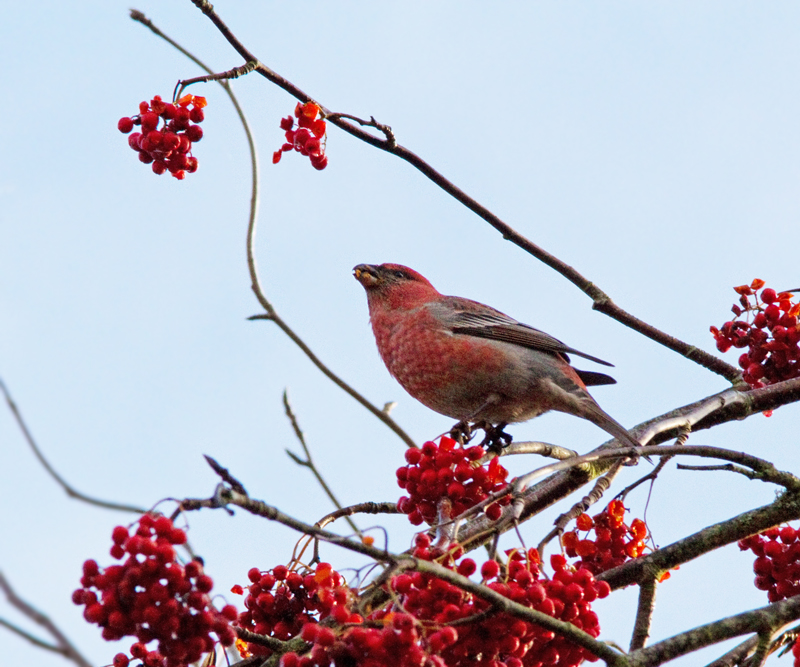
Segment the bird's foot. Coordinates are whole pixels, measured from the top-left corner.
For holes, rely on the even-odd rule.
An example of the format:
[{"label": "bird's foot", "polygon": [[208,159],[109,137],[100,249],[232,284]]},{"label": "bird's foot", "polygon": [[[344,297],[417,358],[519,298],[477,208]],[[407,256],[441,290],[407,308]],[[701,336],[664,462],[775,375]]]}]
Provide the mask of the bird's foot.
[{"label": "bird's foot", "polygon": [[511,444],[512,440],[512,436],[503,430],[507,424],[502,422],[496,425],[486,422],[480,422],[475,425],[483,429],[485,434],[484,440],[479,445],[486,448],[487,452],[491,452],[499,455],[503,449]]},{"label": "bird's foot", "polygon": [[466,419],[455,424],[451,429],[449,433],[450,437],[462,446],[471,441],[474,436],[473,428]]}]

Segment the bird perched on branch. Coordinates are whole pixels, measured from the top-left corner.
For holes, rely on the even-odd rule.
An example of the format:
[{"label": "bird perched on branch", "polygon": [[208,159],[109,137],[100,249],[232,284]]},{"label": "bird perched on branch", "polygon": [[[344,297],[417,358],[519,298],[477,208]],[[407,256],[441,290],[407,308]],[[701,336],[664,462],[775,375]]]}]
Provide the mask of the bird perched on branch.
[{"label": "bird perched on branch", "polygon": [[468,433],[470,423],[483,427],[494,445],[499,439],[511,440],[502,430],[507,424],[526,421],[551,410],[567,413],[591,421],[627,446],[640,446],[627,430],[600,408],[587,391],[587,386],[616,383],[606,374],[575,369],[570,365],[568,353],[608,366],[612,364],[569,347],[546,333],[521,323],[493,308],[468,299],[442,295],[418,272],[399,264],[361,265],[354,267],[354,276],[366,290],[371,323],[379,352],[390,373],[415,398],[434,411],[458,420],[458,427]]}]

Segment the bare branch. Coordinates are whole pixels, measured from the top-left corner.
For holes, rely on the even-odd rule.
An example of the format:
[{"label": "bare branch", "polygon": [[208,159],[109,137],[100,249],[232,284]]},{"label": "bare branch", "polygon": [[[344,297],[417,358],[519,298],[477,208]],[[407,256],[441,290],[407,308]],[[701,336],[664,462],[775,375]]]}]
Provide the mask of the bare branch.
[{"label": "bare branch", "polygon": [[262,319],[274,322],[303,352],[319,370],[335,384],[358,402],[386,425],[401,438],[410,449],[418,447],[411,438],[388,414],[373,404],[335,374],[327,367],[285,322],[277,313],[272,305],[261,292],[256,272],[255,258],[252,254],[252,239],[248,246],[248,256],[252,258],[251,279],[255,275],[255,281],[252,286],[260,303],[267,311],[267,315],[258,315],[247,318],[253,320]]},{"label": "bare branch", "polygon": [[2,573],[0,571],[0,589],[5,595],[10,605],[20,611],[24,616],[43,628],[54,638],[55,644],[49,643],[0,618],[0,624],[38,647],[60,654],[80,667],[91,667],[91,665],[59,629],[50,618],[18,596]]},{"label": "bare branch", "polygon": [[339,518],[356,514],[396,514],[400,513],[396,503],[390,502],[366,502],[342,508],[321,518],[315,525],[322,528],[331,523]]},{"label": "bare branch", "polygon": [[393,431],[410,447],[417,447],[412,439],[385,413],[375,406],[331,371],[310,349],[290,327],[284,322],[263,292],[258,274],[254,251],[259,203],[259,168],[257,152],[253,135],[249,123],[228,82],[228,78],[235,78],[230,74],[239,72],[236,76],[252,71],[257,67],[264,67],[254,58],[247,58],[244,66],[230,70],[219,75],[155,26],[143,13],[137,10],[131,10],[131,18],[147,27],[155,34],[169,43],[210,75],[178,83],[186,85],[202,80],[216,80],[223,88],[231,100],[246,134],[251,161],[251,196],[246,245],[248,266],[251,280],[251,287],[258,301],[267,313],[248,319],[266,319],[275,323],[327,377],[376,416]]},{"label": "bare branch", "polygon": [[639,667],[659,665],[675,658],[723,641],[752,632],[771,633],[783,625],[800,617],[800,595],[761,608],[725,618],[677,635],[629,654],[629,663],[631,667]]},{"label": "bare branch", "polygon": [[611,467],[608,472],[599,478],[590,492],[578,502],[567,512],[560,515],[554,523],[554,528],[542,539],[537,548],[541,558],[544,558],[544,554],[546,546],[551,540],[562,533],[567,524],[581,514],[585,512],[593,505],[599,501],[607,490],[622,468],[622,461],[616,461]]},{"label": "bare branch", "polygon": [[[306,467],[310,470],[326,494],[337,509],[342,511],[342,505],[328,485],[313,461],[302,430],[295,414],[289,401],[288,393],[285,389],[282,397],[285,413],[289,419],[295,434],[302,447],[305,454],[305,460],[298,457],[288,450],[286,450],[287,454],[299,465]],[[348,514],[343,514],[346,520],[355,533],[360,536],[362,533],[358,527]]]},{"label": "bare branch", "polygon": [[[564,460],[579,455],[576,451],[552,444],[538,441],[514,441],[509,445],[502,449],[500,455],[504,456],[524,454],[535,454],[558,460]],[[488,455],[480,460],[483,462],[490,459],[492,455]]]},{"label": "bare branch", "polygon": [[112,510],[142,514],[148,510],[135,506],[98,499],[79,492],[66,481],[51,465],[45,457],[35,441],[10,393],[2,379],[0,379],[0,390],[4,395],[8,406],[29,446],[40,463],[48,473],[66,493],[70,497],[88,504]]},{"label": "bare branch", "polygon": [[630,652],[643,648],[646,644],[649,635],[655,604],[657,581],[656,577],[650,577],[640,584],[639,598],[635,623],[630,645]]},{"label": "bare branch", "polygon": [[734,667],[741,664],[754,650],[758,642],[758,635],[749,638],[726,653],[722,656],[705,667]]},{"label": "bare branch", "polygon": [[689,359],[733,382],[742,380],[739,369],[704,351],[680,340],[644,322],[616,305],[607,294],[569,265],[546,251],[523,236],[446,178],[420,157],[397,143],[393,133],[387,134],[385,139],[378,138],[363,130],[361,124],[382,128],[387,126],[377,123],[367,123],[355,118],[357,124],[349,122],[351,117],[346,114],[332,112],[295,85],[261,63],[235,36],[207,0],[192,0],[193,4],[208,17],[238,54],[247,62],[257,62],[256,70],[269,81],[278,86],[302,102],[314,101],[331,123],[353,136],[375,147],[393,154],[412,165],[443,190],[487,222],[507,239],[566,278],[593,300],[593,308]]}]

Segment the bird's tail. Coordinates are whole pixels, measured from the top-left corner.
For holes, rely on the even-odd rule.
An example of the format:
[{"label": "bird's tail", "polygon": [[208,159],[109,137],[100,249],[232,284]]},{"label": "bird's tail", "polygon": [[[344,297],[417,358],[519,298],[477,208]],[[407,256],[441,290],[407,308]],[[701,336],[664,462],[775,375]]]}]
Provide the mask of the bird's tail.
[{"label": "bird's tail", "polygon": [[585,417],[604,430],[626,446],[641,447],[641,443],[632,436],[629,431],[604,411],[595,403],[591,409],[587,410]]}]

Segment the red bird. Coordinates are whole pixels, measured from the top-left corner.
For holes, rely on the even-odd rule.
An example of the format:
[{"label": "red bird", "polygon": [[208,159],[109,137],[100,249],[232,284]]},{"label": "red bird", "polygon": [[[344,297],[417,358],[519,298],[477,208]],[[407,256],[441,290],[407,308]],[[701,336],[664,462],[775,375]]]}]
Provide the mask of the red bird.
[{"label": "red bird", "polygon": [[399,264],[361,265],[354,267],[354,276],[366,289],[371,323],[380,355],[392,376],[415,398],[433,410],[466,424],[484,422],[499,426],[499,434],[506,424],[526,421],[553,409],[589,420],[627,446],[640,446],[627,430],[600,408],[587,391],[587,385],[615,384],[615,380],[605,374],[574,369],[569,363],[568,352],[607,366],[611,364],[576,350],[545,333],[515,320],[489,306],[464,298],[442,295],[418,272]]}]

